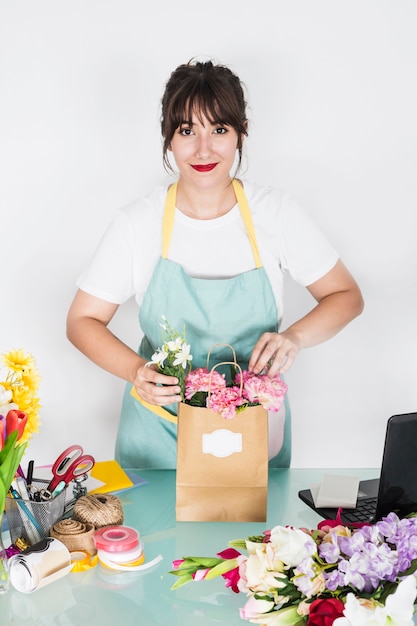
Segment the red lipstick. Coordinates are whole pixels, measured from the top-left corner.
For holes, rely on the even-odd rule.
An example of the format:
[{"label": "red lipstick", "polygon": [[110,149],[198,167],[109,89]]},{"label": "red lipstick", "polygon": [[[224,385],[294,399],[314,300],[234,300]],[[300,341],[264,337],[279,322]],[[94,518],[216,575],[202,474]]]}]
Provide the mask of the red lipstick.
[{"label": "red lipstick", "polygon": [[209,163],[211,164],[197,165],[191,165],[191,167],[197,171],[202,172],[207,172],[211,171],[216,167],[217,163]]}]

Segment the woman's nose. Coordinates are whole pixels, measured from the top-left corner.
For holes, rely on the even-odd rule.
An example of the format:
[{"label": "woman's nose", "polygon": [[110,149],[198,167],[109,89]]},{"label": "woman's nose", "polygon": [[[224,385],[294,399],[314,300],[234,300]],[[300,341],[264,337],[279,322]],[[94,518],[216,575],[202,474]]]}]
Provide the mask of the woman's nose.
[{"label": "woman's nose", "polygon": [[200,137],[198,143],[196,153],[196,157],[203,160],[203,159],[207,159],[211,153],[210,139],[207,137]]}]

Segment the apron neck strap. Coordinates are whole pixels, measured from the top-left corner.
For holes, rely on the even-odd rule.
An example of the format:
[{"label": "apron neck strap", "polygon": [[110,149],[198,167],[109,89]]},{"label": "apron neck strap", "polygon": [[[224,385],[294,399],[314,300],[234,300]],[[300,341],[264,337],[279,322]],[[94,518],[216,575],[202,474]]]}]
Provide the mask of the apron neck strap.
[{"label": "apron neck strap", "polygon": [[[259,269],[262,265],[256,239],[255,231],[249,207],[242,185],[234,178],[232,182],[240,211],[250,242],[255,262],[256,269]],[[165,203],[162,228],[162,250],[161,254],[162,258],[167,258],[171,238],[174,222],[176,202],[177,183],[173,183],[168,190]]]},{"label": "apron neck strap", "polygon": [[167,258],[174,222],[176,202],[177,183],[173,183],[169,188],[166,196],[162,226],[162,249],[161,254],[162,258]]}]

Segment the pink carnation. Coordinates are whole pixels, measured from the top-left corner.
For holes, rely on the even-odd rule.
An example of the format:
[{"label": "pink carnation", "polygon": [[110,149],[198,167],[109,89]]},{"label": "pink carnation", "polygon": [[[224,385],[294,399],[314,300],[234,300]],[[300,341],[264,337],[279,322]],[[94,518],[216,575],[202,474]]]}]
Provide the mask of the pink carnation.
[{"label": "pink carnation", "polygon": [[[287,386],[278,374],[272,378],[265,374],[256,376],[245,371],[242,373],[243,383],[243,395],[252,403],[260,403],[266,409],[273,412],[279,411],[287,391]],[[237,382],[240,383],[240,373],[237,376]]]},{"label": "pink carnation", "polygon": [[246,404],[247,401],[242,396],[239,387],[234,386],[232,387],[226,387],[217,390],[210,394],[210,397],[207,398],[207,407],[221,414],[223,418],[228,419],[234,418],[236,414],[236,407]]},{"label": "pink carnation", "polygon": [[208,392],[209,388],[209,383],[212,391],[226,387],[225,377],[215,370],[211,373],[205,368],[200,367],[190,371],[185,380],[185,398],[189,401],[196,392]]}]

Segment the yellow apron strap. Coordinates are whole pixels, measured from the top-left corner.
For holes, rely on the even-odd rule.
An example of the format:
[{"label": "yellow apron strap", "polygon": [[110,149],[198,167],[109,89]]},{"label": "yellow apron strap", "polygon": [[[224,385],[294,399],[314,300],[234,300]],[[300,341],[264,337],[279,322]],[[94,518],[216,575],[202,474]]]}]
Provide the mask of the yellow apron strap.
[{"label": "yellow apron strap", "polygon": [[176,199],[177,183],[175,183],[169,187],[166,198],[162,226],[162,250],[161,254],[162,258],[167,258],[170,241],[174,223]]},{"label": "yellow apron strap", "polygon": [[178,420],[177,416],[170,413],[165,409],[161,406],[153,405],[145,401],[138,395],[134,386],[132,384],[132,388],[130,394],[133,397],[138,401],[145,407],[162,418],[175,424],[177,424]]},{"label": "yellow apron strap", "polygon": [[[255,231],[248,203],[241,184],[234,178],[232,182],[242,218],[247,232],[252,249],[256,268],[262,267],[256,239]],[[162,250],[161,254],[162,258],[167,258],[170,241],[174,223],[176,198],[177,183],[173,183],[168,190],[165,203],[162,230]]]},{"label": "yellow apron strap", "polygon": [[238,203],[243,221],[245,225],[252,249],[256,268],[262,267],[254,227],[250,210],[242,185],[234,178],[232,182]]}]

